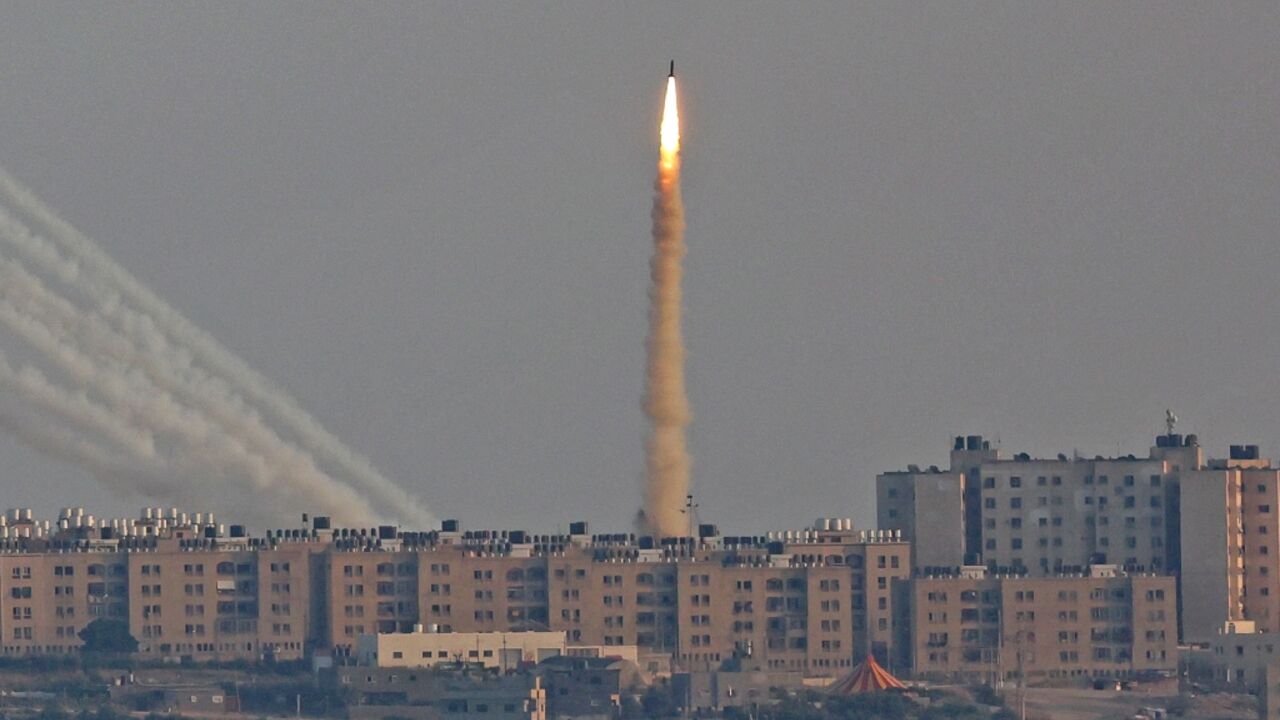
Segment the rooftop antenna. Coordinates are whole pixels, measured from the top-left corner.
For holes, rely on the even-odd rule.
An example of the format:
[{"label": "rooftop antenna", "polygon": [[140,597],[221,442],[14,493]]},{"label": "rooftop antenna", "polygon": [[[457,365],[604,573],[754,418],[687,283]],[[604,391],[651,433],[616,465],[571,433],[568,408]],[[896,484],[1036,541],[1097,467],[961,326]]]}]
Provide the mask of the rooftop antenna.
[{"label": "rooftop antenna", "polygon": [[695,512],[700,505],[695,503],[692,494],[686,495],[686,503],[684,509],[681,511],[687,515],[688,525],[689,538],[695,538]]},{"label": "rooftop antenna", "polygon": [[1172,435],[1176,424],[1178,422],[1178,418],[1174,414],[1171,409],[1166,409],[1165,418],[1165,423],[1168,435]]}]

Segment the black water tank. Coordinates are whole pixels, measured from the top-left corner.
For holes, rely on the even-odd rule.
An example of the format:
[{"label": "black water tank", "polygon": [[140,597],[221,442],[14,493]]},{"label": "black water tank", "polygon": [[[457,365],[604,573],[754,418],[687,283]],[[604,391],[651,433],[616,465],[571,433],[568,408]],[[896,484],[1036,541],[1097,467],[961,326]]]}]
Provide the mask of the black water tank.
[{"label": "black water tank", "polygon": [[1169,438],[1165,435],[1160,435],[1156,437],[1156,447],[1160,448],[1164,448],[1169,447]]},{"label": "black water tank", "polygon": [[1185,446],[1190,447],[1197,447],[1199,443],[1198,442],[1198,436],[1195,434],[1189,434],[1185,436],[1184,441]]},{"label": "black water tank", "polygon": [[1240,445],[1229,445],[1229,459],[1237,460],[1240,459],[1244,459],[1244,446]]},{"label": "black water tank", "polygon": [[229,536],[232,538],[242,538],[246,536],[246,530],[244,525],[229,525]]},{"label": "black water tank", "polygon": [[978,435],[970,435],[966,437],[967,450],[981,450],[983,441],[982,436]]},{"label": "black water tank", "polygon": [[569,531],[570,535],[586,535],[588,532],[588,524],[584,521],[576,521],[569,524]]},{"label": "black water tank", "polygon": [[965,450],[965,438],[962,436],[956,436],[954,440],[953,450],[960,451]]},{"label": "black water tank", "polygon": [[700,524],[698,527],[698,534],[699,538],[706,538],[718,536],[718,528],[713,524]]},{"label": "black water tank", "polygon": [[314,516],[312,526],[314,530],[326,530],[331,529],[331,518],[327,516]]},{"label": "black water tank", "polygon": [[441,522],[441,531],[453,533],[458,531],[459,527],[459,521],[455,519],[447,519]]}]

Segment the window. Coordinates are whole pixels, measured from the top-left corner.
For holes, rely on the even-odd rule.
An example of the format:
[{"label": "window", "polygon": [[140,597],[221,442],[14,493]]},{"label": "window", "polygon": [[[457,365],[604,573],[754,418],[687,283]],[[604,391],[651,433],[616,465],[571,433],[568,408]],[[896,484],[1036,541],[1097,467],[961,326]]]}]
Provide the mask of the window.
[{"label": "window", "polygon": [[1022,506],[1022,499],[1018,497],[1010,498],[1010,509],[1020,509]]},{"label": "window", "polygon": [[1022,481],[1020,477],[1015,476],[1011,477],[1009,483],[1011,488],[1020,488],[1022,485]]},{"label": "window", "polygon": [[985,509],[995,509],[996,505],[996,501],[995,498],[985,498],[983,502]]},{"label": "window", "polygon": [[983,479],[983,489],[995,489],[995,477],[988,477]]},{"label": "window", "polygon": [[1258,505],[1258,512],[1261,513],[1266,514],[1270,512],[1270,508],[1269,504]]}]

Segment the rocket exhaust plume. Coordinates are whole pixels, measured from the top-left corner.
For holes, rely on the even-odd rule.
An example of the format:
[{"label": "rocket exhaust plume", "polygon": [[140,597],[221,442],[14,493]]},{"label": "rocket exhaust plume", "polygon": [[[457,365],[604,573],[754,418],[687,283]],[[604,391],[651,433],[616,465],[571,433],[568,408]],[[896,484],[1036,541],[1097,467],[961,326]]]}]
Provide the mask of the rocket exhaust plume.
[{"label": "rocket exhaust plume", "polygon": [[302,509],[329,515],[343,525],[369,525],[389,520],[422,527],[435,523],[429,511],[320,426],[288,396],[171,308],[5,173],[0,170],[0,326],[16,341],[14,361],[0,353],[0,428],[47,455],[79,464],[116,493],[232,510],[250,522],[269,526]]},{"label": "rocket exhaust plume", "polygon": [[651,261],[649,332],[647,340],[647,382],[644,408],[652,426],[647,445],[647,475],[644,516],[647,531],[665,537],[687,535],[687,520],[683,514],[690,483],[691,460],[687,450],[686,430],[692,418],[685,387],[681,313],[682,298],[681,284],[685,226],[680,188],[679,125],[674,66],[668,78],[660,132],[660,155],[652,213],[652,232],[654,251]]}]

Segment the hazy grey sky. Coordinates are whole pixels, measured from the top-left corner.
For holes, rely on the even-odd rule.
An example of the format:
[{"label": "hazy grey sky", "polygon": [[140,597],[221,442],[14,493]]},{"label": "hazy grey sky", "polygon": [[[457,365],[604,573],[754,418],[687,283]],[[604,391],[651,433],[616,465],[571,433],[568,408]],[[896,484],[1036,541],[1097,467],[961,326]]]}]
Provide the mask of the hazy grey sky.
[{"label": "hazy grey sky", "polygon": [[[476,526],[552,530],[584,517],[600,529],[629,530],[643,475],[643,372],[650,206],[660,99],[668,59],[675,58],[681,83],[688,238],[686,312],[695,486],[704,520],[749,533],[841,514],[870,525],[876,471],[945,461],[951,434],[981,433],[1033,454],[1144,452],[1169,406],[1218,454],[1228,442],[1256,442],[1278,453],[1280,332],[1280,4],[1272,3],[530,3],[0,3],[0,12],[0,163],[158,293],[299,399],[304,407],[440,514]],[[110,497],[82,473],[0,439],[0,505],[81,505],[132,513],[135,500]]]}]

